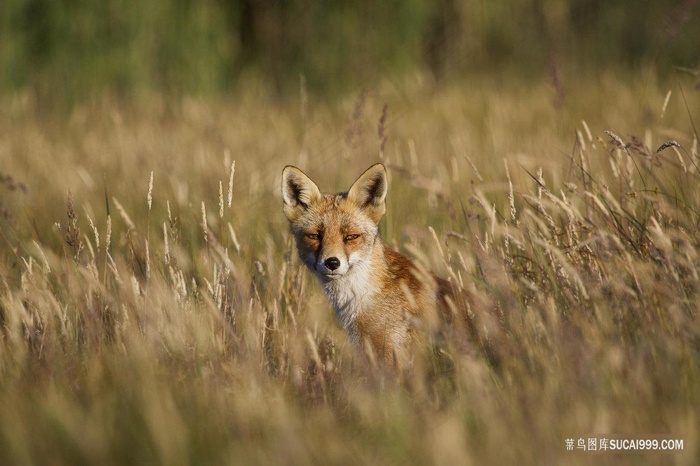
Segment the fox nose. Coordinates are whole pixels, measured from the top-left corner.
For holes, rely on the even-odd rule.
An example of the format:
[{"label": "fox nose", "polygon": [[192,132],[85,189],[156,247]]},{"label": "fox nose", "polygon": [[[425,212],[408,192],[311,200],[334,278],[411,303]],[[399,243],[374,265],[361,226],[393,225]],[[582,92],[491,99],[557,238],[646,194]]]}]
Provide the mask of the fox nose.
[{"label": "fox nose", "polygon": [[325,266],[332,271],[337,270],[340,266],[340,261],[337,257],[332,257],[325,260],[324,263]]}]

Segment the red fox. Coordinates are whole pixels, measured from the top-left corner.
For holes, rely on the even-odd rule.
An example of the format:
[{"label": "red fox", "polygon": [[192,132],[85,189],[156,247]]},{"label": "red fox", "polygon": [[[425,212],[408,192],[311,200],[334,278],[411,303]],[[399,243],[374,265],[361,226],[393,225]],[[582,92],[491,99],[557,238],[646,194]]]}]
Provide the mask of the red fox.
[{"label": "red fox", "polygon": [[378,225],[386,210],[387,176],[385,166],[379,163],[368,168],[354,183],[346,193],[323,194],[311,179],[295,166],[285,166],[282,176],[283,209],[295,239],[300,258],[320,282],[340,323],[356,346],[370,349],[380,362],[400,370],[410,366],[413,358],[413,349],[417,346],[425,346],[445,325],[453,322],[458,308],[464,305],[464,294],[455,291],[451,283],[434,275],[383,243],[378,234]]}]

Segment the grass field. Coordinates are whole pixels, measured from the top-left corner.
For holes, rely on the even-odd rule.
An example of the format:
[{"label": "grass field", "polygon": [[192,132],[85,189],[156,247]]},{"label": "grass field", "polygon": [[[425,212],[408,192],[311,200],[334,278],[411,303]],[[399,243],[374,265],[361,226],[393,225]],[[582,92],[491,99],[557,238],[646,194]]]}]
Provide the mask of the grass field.
[{"label": "grass field", "polygon": [[[661,84],[651,72],[630,78],[610,76],[568,84],[557,93],[546,83],[532,87],[503,82],[457,83],[436,91],[417,78],[391,83],[333,104],[314,101],[304,94],[286,104],[268,100],[261,89],[215,102],[184,100],[175,104],[155,100],[133,108],[108,100],[77,108],[65,119],[44,115],[26,95],[4,100],[0,114],[0,464],[696,464],[700,459],[700,204],[698,142],[699,98],[690,79]],[[488,329],[499,364],[491,364],[483,354],[453,355],[448,367],[419,367],[402,383],[372,366],[341,332],[321,291],[295,255],[281,208],[280,177],[284,164],[301,166],[325,191],[346,189],[359,173],[376,160],[389,166],[388,212],[381,226],[384,240],[480,295],[500,318],[497,327]],[[683,451],[600,453],[578,451],[578,440],[590,438],[683,439]]]}]

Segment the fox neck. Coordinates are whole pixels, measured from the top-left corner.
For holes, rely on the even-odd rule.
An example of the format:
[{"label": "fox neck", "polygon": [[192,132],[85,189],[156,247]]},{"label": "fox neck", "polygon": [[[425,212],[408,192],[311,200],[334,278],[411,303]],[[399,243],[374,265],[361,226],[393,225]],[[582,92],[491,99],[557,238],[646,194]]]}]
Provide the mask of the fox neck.
[{"label": "fox neck", "polygon": [[383,259],[383,244],[377,236],[374,242],[372,250],[364,258],[353,265],[344,276],[332,281],[322,282],[324,290],[342,327],[354,337],[355,321],[365,308],[371,305],[374,295],[380,291],[378,284],[379,278],[386,267],[386,263]]}]

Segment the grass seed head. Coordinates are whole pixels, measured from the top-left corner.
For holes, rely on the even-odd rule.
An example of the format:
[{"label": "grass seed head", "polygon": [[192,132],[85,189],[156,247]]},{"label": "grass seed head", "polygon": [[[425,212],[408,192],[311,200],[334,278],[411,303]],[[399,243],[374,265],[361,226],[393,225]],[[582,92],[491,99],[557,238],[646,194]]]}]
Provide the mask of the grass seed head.
[{"label": "grass seed head", "polygon": [[229,181],[228,188],[228,194],[227,203],[229,210],[232,206],[233,188],[233,183],[235,171],[235,166],[236,164],[235,159],[231,164]]},{"label": "grass seed head", "polygon": [[154,176],[154,172],[152,171],[151,170],[150,175],[148,187],[147,200],[148,211],[150,212],[151,211],[152,203],[152,199],[153,201],[152,195]]}]

